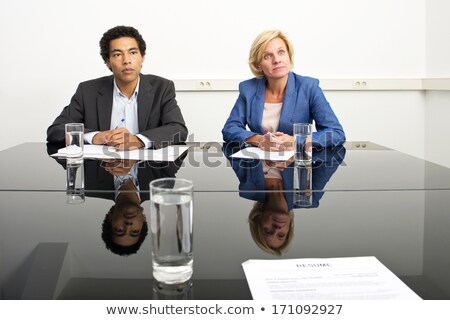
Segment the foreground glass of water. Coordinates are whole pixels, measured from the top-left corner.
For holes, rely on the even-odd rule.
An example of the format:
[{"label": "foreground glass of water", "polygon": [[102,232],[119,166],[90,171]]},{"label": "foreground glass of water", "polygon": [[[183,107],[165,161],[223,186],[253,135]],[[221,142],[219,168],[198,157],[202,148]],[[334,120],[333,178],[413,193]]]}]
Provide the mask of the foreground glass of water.
[{"label": "foreground glass of water", "polygon": [[83,156],[84,144],[84,125],[81,123],[69,123],[65,125],[66,145],[66,154],[67,158],[72,160],[72,162],[79,160],[78,162],[82,161]]},{"label": "foreground glass of water", "polygon": [[153,289],[153,300],[193,300],[194,298],[193,288],[193,284],[192,280],[188,280],[187,282],[175,284],[165,284],[154,280]]},{"label": "foreground glass of water", "polygon": [[312,125],[308,123],[296,123],[293,125],[293,129],[295,144],[295,163],[298,165],[306,165],[312,163]]},{"label": "foreground glass of water", "polygon": [[150,183],[150,196],[151,204],[150,213],[152,248],[152,255],[153,275],[154,279],[166,284],[175,284],[185,282],[191,278],[193,271],[193,183],[188,180],[172,178],[164,178],[155,180]]}]

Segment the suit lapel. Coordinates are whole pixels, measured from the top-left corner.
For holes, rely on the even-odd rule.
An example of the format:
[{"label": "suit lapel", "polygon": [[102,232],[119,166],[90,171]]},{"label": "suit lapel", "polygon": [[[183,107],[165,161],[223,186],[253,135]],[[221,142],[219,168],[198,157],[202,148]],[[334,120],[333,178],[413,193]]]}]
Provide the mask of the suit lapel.
[{"label": "suit lapel", "polygon": [[262,120],[264,108],[265,94],[265,78],[263,78],[258,80],[257,85],[255,96],[252,103],[250,112],[252,112],[253,116],[251,119],[251,123],[253,128],[252,131],[255,131],[263,135]]},{"label": "suit lapel", "polygon": [[100,88],[98,92],[97,99],[98,122],[100,131],[110,130],[112,110],[113,98],[113,76],[107,78],[104,83]]},{"label": "suit lapel", "polygon": [[153,103],[154,95],[153,87],[146,76],[141,75],[140,80],[138,98],[137,103],[138,101],[138,120],[139,132],[146,130],[148,121]]},{"label": "suit lapel", "polygon": [[[283,185],[284,190],[293,190],[294,186],[294,171],[292,170],[297,170],[297,168],[293,167],[287,167],[285,170],[281,171],[281,173]],[[293,198],[294,193],[292,192],[284,192],[284,193],[287,203],[289,211],[294,207]]]},{"label": "suit lapel", "polygon": [[285,91],[283,103],[282,110],[279,123],[279,127],[278,131],[288,133],[292,133],[293,130],[292,125],[292,120],[293,114],[295,107],[295,97],[296,99],[295,90],[295,80],[294,76],[291,71],[288,76],[288,80]]}]

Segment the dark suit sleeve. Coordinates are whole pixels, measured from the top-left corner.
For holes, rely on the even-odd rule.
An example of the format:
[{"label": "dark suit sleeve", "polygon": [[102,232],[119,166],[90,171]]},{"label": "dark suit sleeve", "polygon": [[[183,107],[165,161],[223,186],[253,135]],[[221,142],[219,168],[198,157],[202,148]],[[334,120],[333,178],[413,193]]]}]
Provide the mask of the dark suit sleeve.
[{"label": "dark suit sleeve", "polygon": [[[83,86],[79,85],[76,92],[72,98],[70,104],[63,109],[60,115],[56,118],[52,124],[47,130],[47,141],[53,143],[63,143],[65,140],[65,123],[84,123],[84,117],[82,93],[82,87]],[[87,130],[84,131],[87,132]]]},{"label": "dark suit sleeve", "polygon": [[[172,81],[165,81],[165,85],[160,87],[161,93],[160,106],[154,106],[150,116],[159,117],[159,125],[145,130],[139,133],[150,139],[153,143],[152,148],[160,148],[172,144],[180,143],[186,141],[188,133],[181,111],[177,103],[174,85]],[[159,110],[159,116],[158,113],[158,108]]]}]

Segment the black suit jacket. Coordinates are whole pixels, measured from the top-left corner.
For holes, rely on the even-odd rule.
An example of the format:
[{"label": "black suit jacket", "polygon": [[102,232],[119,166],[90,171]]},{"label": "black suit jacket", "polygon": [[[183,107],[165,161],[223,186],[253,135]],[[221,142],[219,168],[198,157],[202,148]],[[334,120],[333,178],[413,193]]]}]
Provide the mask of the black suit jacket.
[{"label": "black suit jacket", "polygon": [[[137,101],[138,105],[138,117],[139,133],[149,138],[153,143],[153,148],[159,148],[169,144],[174,144],[186,141],[188,131],[179,107],[175,98],[175,90],[173,82],[158,76],[141,74]],[[84,123],[85,132],[110,130],[113,99],[113,75],[87,81],[80,84],[69,105],[65,107],[61,113],[47,130],[47,141],[54,143],[64,143],[65,123]]]},{"label": "black suit jacket", "polygon": [[[114,180],[114,176],[105,170],[102,160],[85,159],[83,163],[84,167],[85,195],[89,197],[93,197],[114,200],[114,195],[113,191],[115,190]],[[176,177],[176,174],[182,165],[184,160],[189,152],[185,152],[173,162],[164,162],[146,161],[138,164],[138,177],[140,188],[141,198],[141,202],[149,199],[149,183],[153,180],[163,178]],[[57,144],[49,144],[47,146],[47,151],[50,156],[63,146]],[[67,171],[66,163],[66,159],[55,158],[53,159]]]},{"label": "black suit jacket", "polygon": [[[114,176],[107,172],[103,166],[101,160],[88,160],[84,162],[85,186],[85,194],[87,197],[91,197],[115,200],[115,195],[113,191],[115,190],[114,181]],[[149,188],[150,182],[156,179],[174,177],[181,166],[184,156],[183,157],[174,162],[147,162],[138,164],[138,178],[140,189],[140,194],[141,202],[148,200],[150,195]]]}]

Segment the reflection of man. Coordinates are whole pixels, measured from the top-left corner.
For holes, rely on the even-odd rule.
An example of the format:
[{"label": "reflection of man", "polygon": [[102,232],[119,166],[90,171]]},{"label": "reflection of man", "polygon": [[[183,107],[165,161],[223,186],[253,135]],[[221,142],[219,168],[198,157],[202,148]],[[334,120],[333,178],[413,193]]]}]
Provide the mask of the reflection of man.
[{"label": "reflection of man", "polygon": [[148,227],[141,203],[149,198],[149,184],[152,180],[167,177],[174,177],[182,163],[184,156],[173,162],[137,162],[133,160],[98,161],[85,161],[85,182],[86,196],[115,200],[115,203],[106,214],[102,224],[102,238],[107,248],[118,255],[129,255],[137,252],[148,234]]},{"label": "reflection of man", "polygon": [[[137,162],[133,160],[84,160],[84,166],[85,196],[112,200],[116,203],[110,208],[102,223],[102,238],[105,243],[106,248],[119,255],[129,255],[137,252],[148,234],[148,227],[141,203],[149,199],[149,183],[155,179],[170,177],[174,178],[188,152],[186,152],[173,162]],[[61,146],[57,144],[47,144],[47,154],[54,154]],[[66,159],[53,159],[66,169]]]},{"label": "reflection of man", "polygon": [[148,227],[141,203],[141,197],[137,169],[137,164],[135,160],[125,160],[119,161],[106,162],[105,170],[113,176],[115,191],[114,195],[115,203],[106,215],[102,225],[102,237],[107,248],[120,255],[129,255],[137,252],[148,233]]},{"label": "reflection of man", "polygon": [[140,74],[145,56],[146,44],[139,32],[132,27],[118,26],[107,31],[100,41],[101,55],[108,68],[112,71],[113,75],[81,83],[78,88],[70,103],[61,113],[47,130],[47,141],[54,143],[63,143],[66,123],[85,123],[85,143],[112,145],[118,149],[159,148],[169,143],[176,143],[185,141],[187,136],[187,130],[180,110],[175,99],[175,91],[173,82],[157,76]]}]

